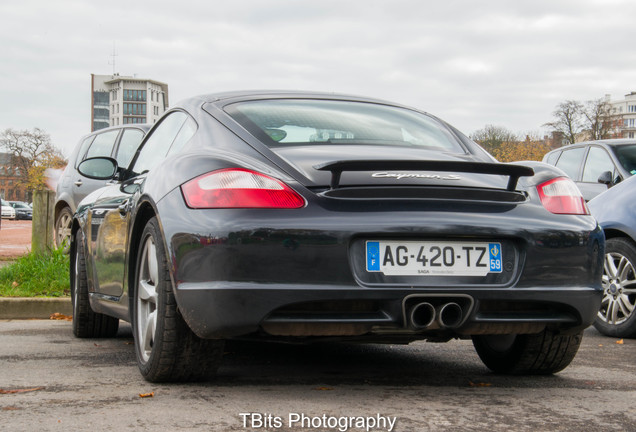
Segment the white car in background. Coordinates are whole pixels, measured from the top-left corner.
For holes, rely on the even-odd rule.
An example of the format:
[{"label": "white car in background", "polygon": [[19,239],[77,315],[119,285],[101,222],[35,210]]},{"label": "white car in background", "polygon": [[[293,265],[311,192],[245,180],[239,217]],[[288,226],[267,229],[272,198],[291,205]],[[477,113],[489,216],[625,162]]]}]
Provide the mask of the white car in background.
[{"label": "white car in background", "polygon": [[16,213],[14,208],[6,201],[2,199],[0,199],[1,203],[1,216],[2,218],[11,219],[15,219],[16,217]]}]

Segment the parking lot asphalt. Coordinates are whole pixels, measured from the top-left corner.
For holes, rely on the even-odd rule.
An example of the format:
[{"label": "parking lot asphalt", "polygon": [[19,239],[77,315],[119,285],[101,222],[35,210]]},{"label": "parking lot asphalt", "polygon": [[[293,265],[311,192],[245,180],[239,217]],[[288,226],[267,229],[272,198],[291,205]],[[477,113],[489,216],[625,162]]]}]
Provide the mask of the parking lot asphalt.
[{"label": "parking lot asphalt", "polygon": [[[244,341],[227,344],[218,377],[207,383],[178,383],[156,384],[145,382],[138,371],[130,325],[122,323],[118,337],[107,339],[78,339],[73,336],[70,321],[0,320],[0,429],[10,431],[142,431],[146,430],[244,432],[336,432],[340,428],[291,425],[291,417],[304,415],[311,418],[388,417],[396,420],[394,432],[460,432],[473,431],[506,432],[512,431],[529,432],[636,431],[636,390],[636,341],[603,337],[593,328],[586,329],[580,352],[569,367],[554,376],[504,376],[490,373],[478,358],[469,340],[455,340],[445,344],[418,342],[406,346],[338,343],[310,345],[268,344]],[[281,427],[258,424],[260,418],[281,418]],[[366,429],[353,427],[346,432],[360,432]],[[375,427],[372,431],[387,431],[388,427]]]},{"label": "parking lot asphalt", "polygon": [[13,220],[3,219],[0,226],[0,263],[4,261],[9,261],[25,254],[31,250],[31,243],[32,221],[26,220]]}]

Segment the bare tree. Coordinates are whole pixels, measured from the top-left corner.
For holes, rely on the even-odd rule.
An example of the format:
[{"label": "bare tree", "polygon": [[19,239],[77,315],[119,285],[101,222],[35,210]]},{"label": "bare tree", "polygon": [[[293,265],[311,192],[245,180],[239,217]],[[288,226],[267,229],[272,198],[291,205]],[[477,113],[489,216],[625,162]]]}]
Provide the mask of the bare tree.
[{"label": "bare tree", "polygon": [[611,123],[610,112],[610,106],[604,98],[600,98],[593,100],[587,101],[583,110],[583,114],[585,118],[585,129],[589,131],[590,139],[597,140],[608,138],[610,134]]},{"label": "bare tree", "polygon": [[574,144],[579,133],[583,131],[583,123],[582,119],[583,113],[583,106],[580,102],[572,100],[568,100],[557,105],[557,106],[553,114],[556,120],[552,122],[546,123],[543,125],[554,130],[554,131],[562,133],[568,144]]},{"label": "bare tree", "polygon": [[31,189],[43,189],[46,187],[43,181],[43,168],[50,167],[57,167],[64,161],[64,157],[58,149],[51,144],[50,136],[45,132],[39,128],[35,128],[31,131],[27,130],[16,130],[8,128],[0,134],[0,148],[4,148],[11,156],[11,162],[17,176],[22,179],[19,181]]}]

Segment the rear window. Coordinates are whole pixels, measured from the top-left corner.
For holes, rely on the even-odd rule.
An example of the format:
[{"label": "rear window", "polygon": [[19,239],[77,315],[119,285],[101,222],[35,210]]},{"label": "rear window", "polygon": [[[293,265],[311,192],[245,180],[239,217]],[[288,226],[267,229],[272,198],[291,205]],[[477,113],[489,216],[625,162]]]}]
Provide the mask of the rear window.
[{"label": "rear window", "polygon": [[615,146],[615,153],[620,163],[626,171],[634,175],[636,174],[636,145],[628,145],[624,146]]},{"label": "rear window", "polygon": [[388,145],[410,147],[419,147],[431,150],[462,153],[467,152],[445,126],[429,116],[406,109],[378,104],[357,102],[294,99],[292,100],[267,100],[243,102],[229,105],[225,108],[226,112],[253,135],[270,147],[301,145],[345,144]]}]

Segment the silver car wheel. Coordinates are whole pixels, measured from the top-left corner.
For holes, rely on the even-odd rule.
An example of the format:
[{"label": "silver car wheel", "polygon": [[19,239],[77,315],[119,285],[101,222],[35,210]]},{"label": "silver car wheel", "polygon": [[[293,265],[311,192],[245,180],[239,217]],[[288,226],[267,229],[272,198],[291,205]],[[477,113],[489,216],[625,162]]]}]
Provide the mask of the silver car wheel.
[{"label": "silver car wheel", "polygon": [[602,281],[604,292],[603,298],[598,316],[602,321],[612,325],[617,325],[622,323],[629,319],[634,312],[636,300],[636,273],[633,265],[628,258],[620,253],[614,252],[605,254],[604,270]]},{"label": "silver car wheel", "polygon": [[136,334],[139,351],[143,361],[147,362],[151,355],[154,343],[157,324],[157,306],[158,298],[157,287],[159,279],[156,249],[152,236],[148,236],[143,246],[140,269],[138,280],[136,302],[136,318],[137,316]]},{"label": "silver car wheel", "polygon": [[72,233],[73,216],[70,209],[64,208],[59,215],[55,225],[55,238],[57,247],[63,247],[65,252],[68,253],[70,247],[71,231]]}]

